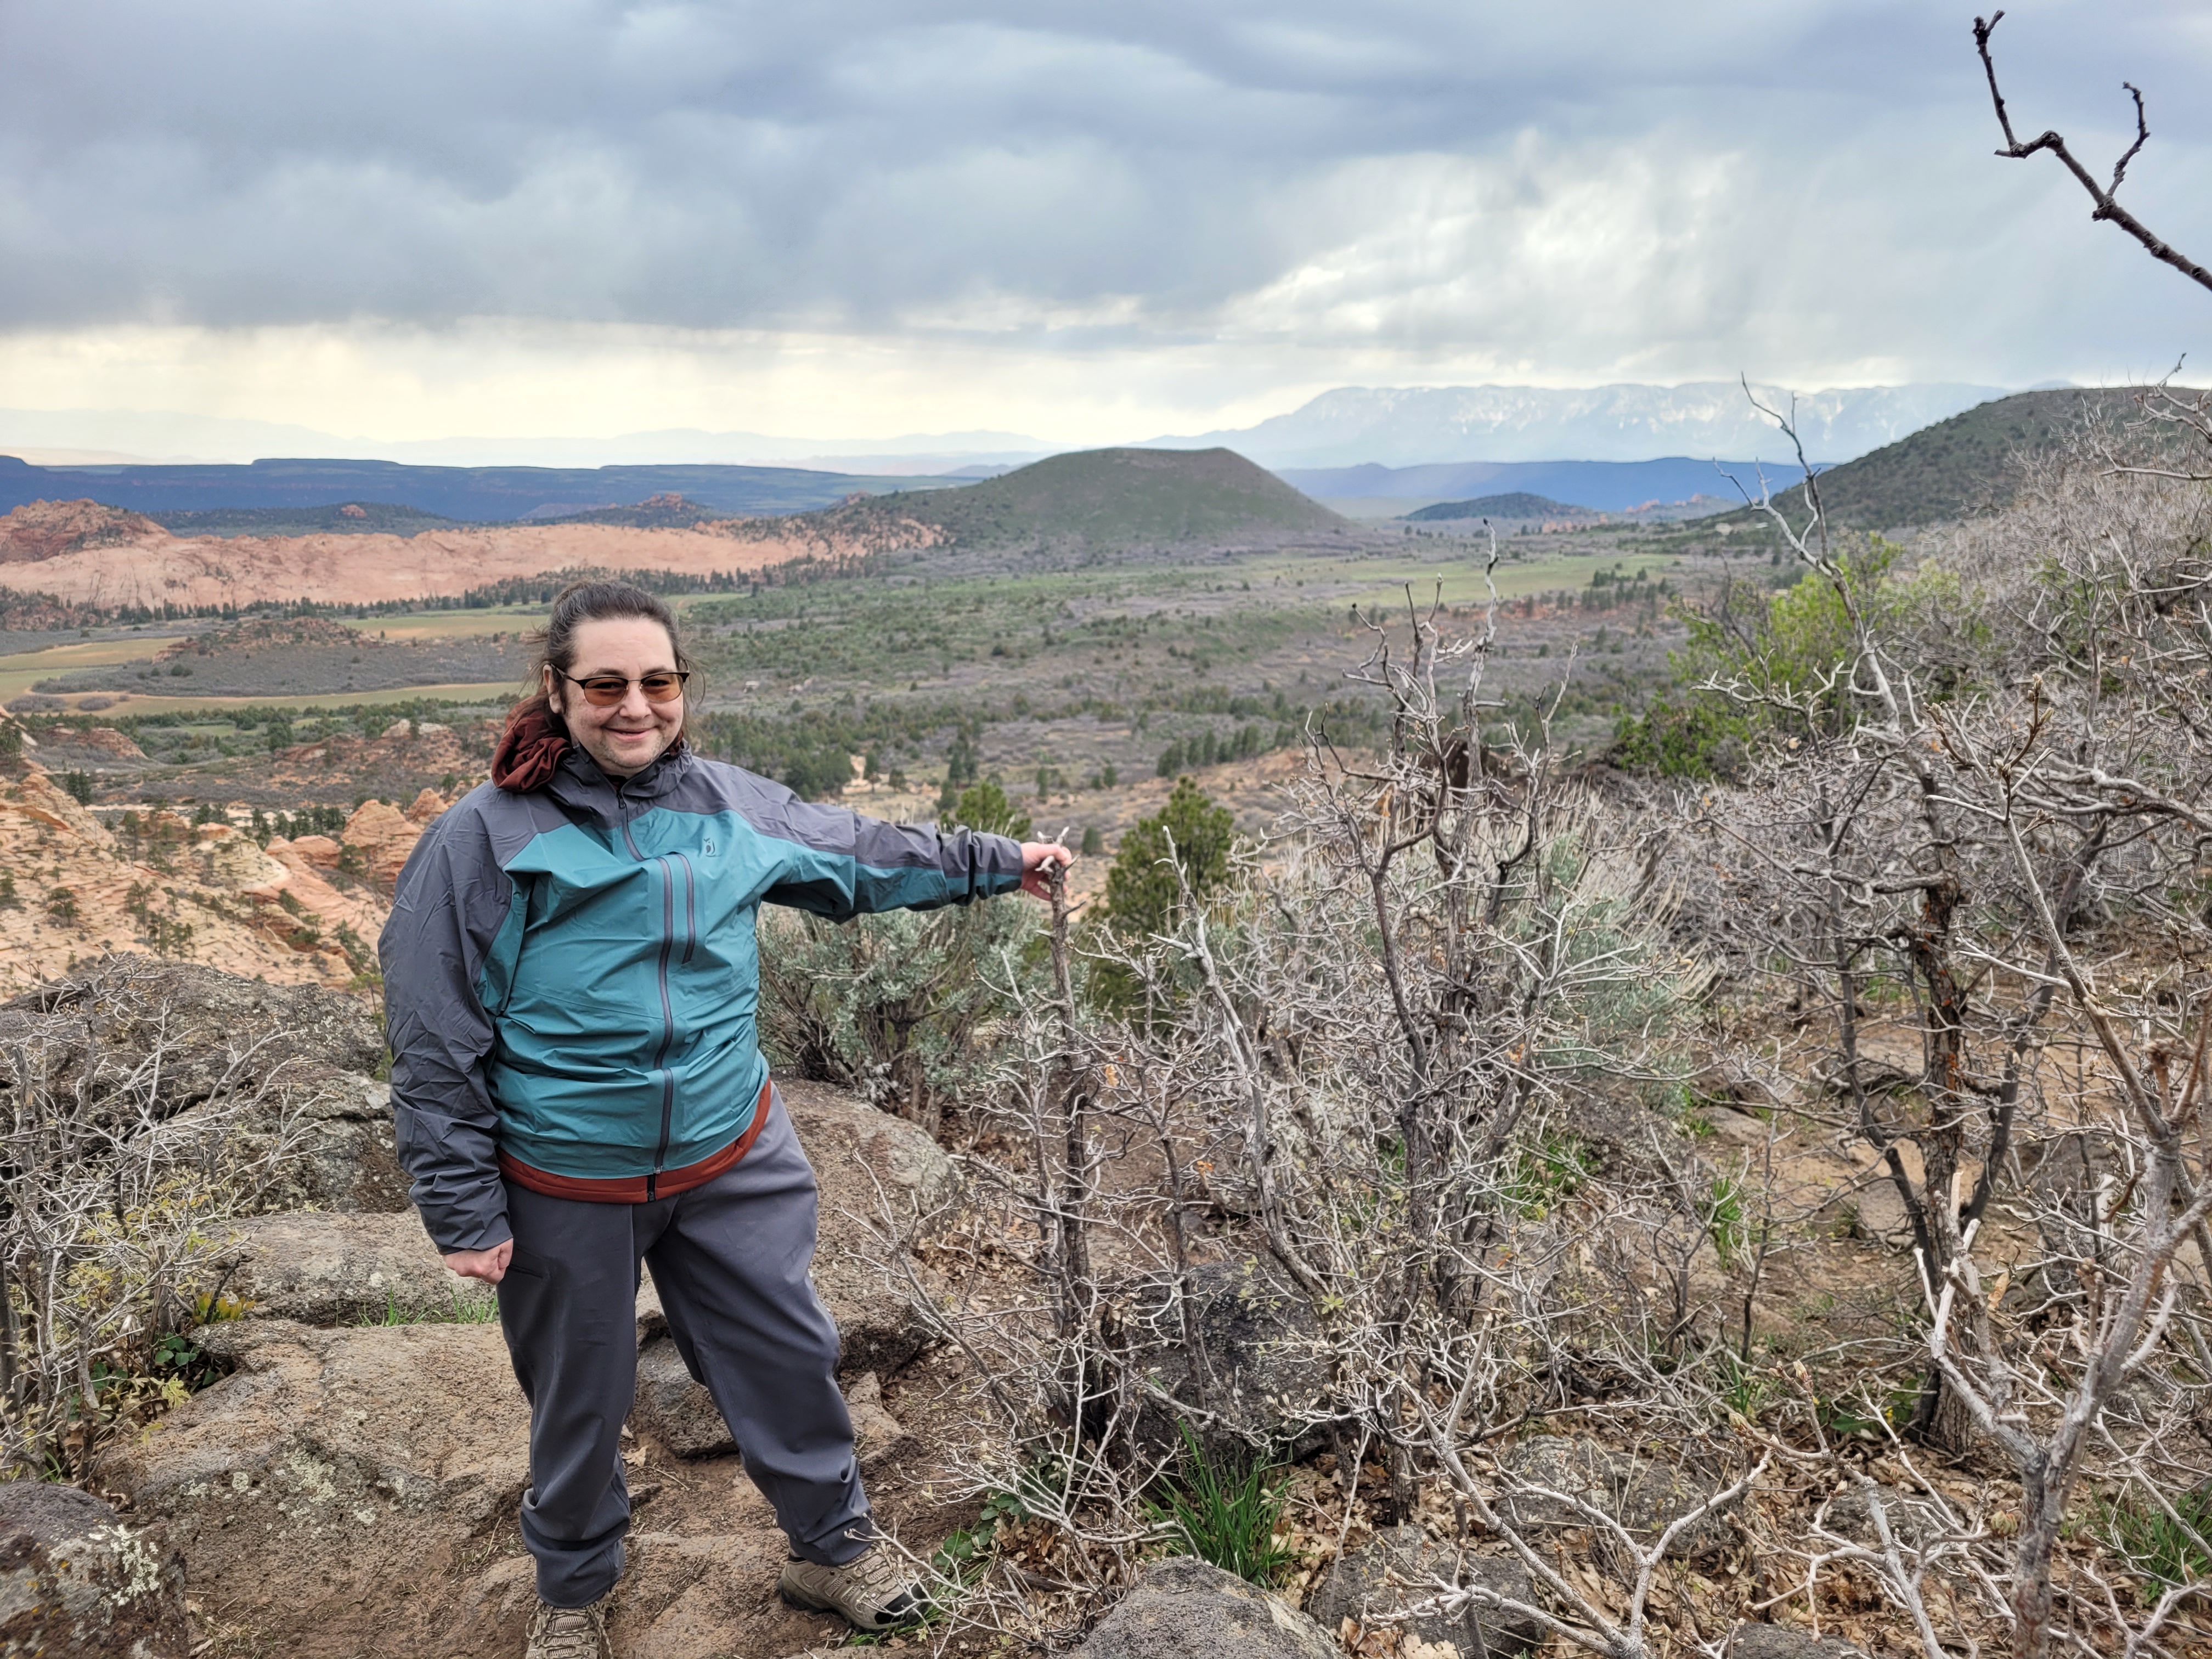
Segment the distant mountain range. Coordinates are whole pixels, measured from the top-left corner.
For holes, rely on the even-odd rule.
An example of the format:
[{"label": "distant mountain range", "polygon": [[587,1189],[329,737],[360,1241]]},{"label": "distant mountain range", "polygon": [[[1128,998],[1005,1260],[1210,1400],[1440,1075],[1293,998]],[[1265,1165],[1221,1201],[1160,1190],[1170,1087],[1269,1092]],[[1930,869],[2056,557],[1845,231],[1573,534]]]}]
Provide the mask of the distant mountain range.
[{"label": "distant mountain range", "polygon": [[671,494],[734,517],[799,513],[836,504],[855,494],[942,487],[948,482],[930,477],[884,477],[787,468],[710,465],[609,466],[588,469],[416,466],[377,460],[259,460],[246,465],[133,465],[70,469],[35,467],[0,453],[0,514],[32,501],[87,499],[143,514],[210,513],[246,509],[313,508],[351,502],[411,508],[454,520],[489,522],[559,518]]},{"label": "distant mountain range", "polygon": [[[1395,468],[1374,465],[1340,468],[1278,468],[1278,476],[1316,500],[1343,505],[1372,499],[1392,504],[1392,512],[1407,510],[1402,504],[1453,501],[1490,494],[1524,492],[1602,512],[1624,512],[1649,503],[1686,501],[1699,495],[1739,501],[1731,475],[1755,498],[1761,467],[1775,489],[1798,476],[1795,466],[1743,460],[1713,461],[1679,456],[1638,462],[1560,461],[1508,463],[1474,462]],[[1355,506],[1340,505],[1339,511],[1357,512]]]},{"label": "distant mountain range", "polygon": [[781,437],[750,432],[673,428],[586,438],[471,437],[392,441],[344,436],[301,425],[162,411],[0,410],[0,454],[28,449],[49,465],[242,463],[268,458],[344,458],[457,467],[526,466],[568,469],[661,465],[776,465],[859,474],[925,474],[1018,465],[1051,452],[1056,446],[1025,434],[974,430],[854,440]]},{"label": "distant mountain range", "polygon": [[[1276,471],[1347,467],[1367,464],[1399,467],[1470,461],[1502,462],[1564,459],[1642,461],[1657,456],[1753,455],[1779,461],[1790,453],[1772,422],[1751,407],[1740,385],[1710,381],[1669,387],[1626,384],[1579,390],[1506,386],[1421,388],[1341,388],[1322,394],[1295,410],[1248,428],[1152,439],[1146,447],[1228,447]],[[1827,463],[1851,459],[1978,404],[2006,395],[2006,389],[1965,384],[1936,383],[1822,391],[1799,397],[1796,416],[1809,457]],[[1765,402],[1787,411],[1791,399],[1785,389],[1754,386]]]}]

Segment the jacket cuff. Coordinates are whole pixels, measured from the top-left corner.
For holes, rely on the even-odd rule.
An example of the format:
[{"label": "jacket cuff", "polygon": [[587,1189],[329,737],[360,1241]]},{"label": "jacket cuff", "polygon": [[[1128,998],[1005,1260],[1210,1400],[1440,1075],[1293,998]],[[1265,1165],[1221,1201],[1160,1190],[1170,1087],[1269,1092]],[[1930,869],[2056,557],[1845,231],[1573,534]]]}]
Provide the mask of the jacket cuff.
[{"label": "jacket cuff", "polygon": [[503,1186],[495,1186],[492,1203],[480,1206],[446,1202],[425,1203],[419,1196],[416,1200],[422,1224],[434,1247],[441,1256],[464,1251],[488,1250],[512,1238],[513,1231],[505,1210]]}]

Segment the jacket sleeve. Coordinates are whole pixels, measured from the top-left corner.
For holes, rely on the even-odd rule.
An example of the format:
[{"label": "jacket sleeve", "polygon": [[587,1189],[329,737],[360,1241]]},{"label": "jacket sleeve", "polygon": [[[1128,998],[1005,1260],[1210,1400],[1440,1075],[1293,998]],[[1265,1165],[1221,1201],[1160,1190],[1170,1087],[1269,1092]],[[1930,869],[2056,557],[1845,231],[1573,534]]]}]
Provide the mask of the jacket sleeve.
[{"label": "jacket sleeve", "polygon": [[497,1165],[497,1111],[487,1079],[486,1060],[493,1045],[493,1024],[479,991],[484,965],[513,911],[513,882],[499,866],[480,814],[459,805],[444,815],[423,835],[398,876],[392,912],[380,937],[398,1156],[412,1181],[410,1194],[439,1252],[489,1249],[510,1237],[503,1184]]},{"label": "jacket sleeve", "polygon": [[762,803],[747,815],[757,830],[785,845],[782,869],[763,897],[840,921],[859,914],[903,908],[926,909],[1010,892],[1020,887],[1023,872],[1020,844],[1007,836],[963,830],[944,832],[933,826],[890,823],[839,807],[801,802],[787,788],[770,783],[763,785]]}]

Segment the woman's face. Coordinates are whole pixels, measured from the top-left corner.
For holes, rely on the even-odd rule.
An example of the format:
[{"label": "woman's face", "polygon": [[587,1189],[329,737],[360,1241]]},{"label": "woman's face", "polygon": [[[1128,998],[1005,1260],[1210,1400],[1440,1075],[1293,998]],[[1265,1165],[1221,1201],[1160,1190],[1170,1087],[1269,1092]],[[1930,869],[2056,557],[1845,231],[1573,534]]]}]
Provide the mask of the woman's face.
[{"label": "woman's face", "polygon": [[[669,747],[681,730],[686,705],[682,696],[665,703],[649,702],[635,682],[650,673],[675,672],[677,654],[666,629],[652,619],[627,617],[587,621],[574,631],[575,653],[568,680],[547,669],[546,692],[567,723],[571,737],[610,778],[624,779],[645,769]],[[575,681],[614,675],[632,682],[620,702],[606,708],[592,705]]]}]

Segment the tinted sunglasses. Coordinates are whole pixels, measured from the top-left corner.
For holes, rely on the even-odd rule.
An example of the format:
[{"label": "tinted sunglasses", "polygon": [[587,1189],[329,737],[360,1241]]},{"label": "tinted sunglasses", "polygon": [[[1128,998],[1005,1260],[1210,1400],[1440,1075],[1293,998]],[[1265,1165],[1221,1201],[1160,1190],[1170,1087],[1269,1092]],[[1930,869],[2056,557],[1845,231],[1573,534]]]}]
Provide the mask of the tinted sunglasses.
[{"label": "tinted sunglasses", "polygon": [[581,678],[555,670],[560,677],[580,686],[587,702],[597,707],[611,707],[622,703],[633,683],[638,686],[650,703],[664,704],[681,698],[689,672],[665,671],[652,672],[635,680],[612,675],[597,675]]}]

